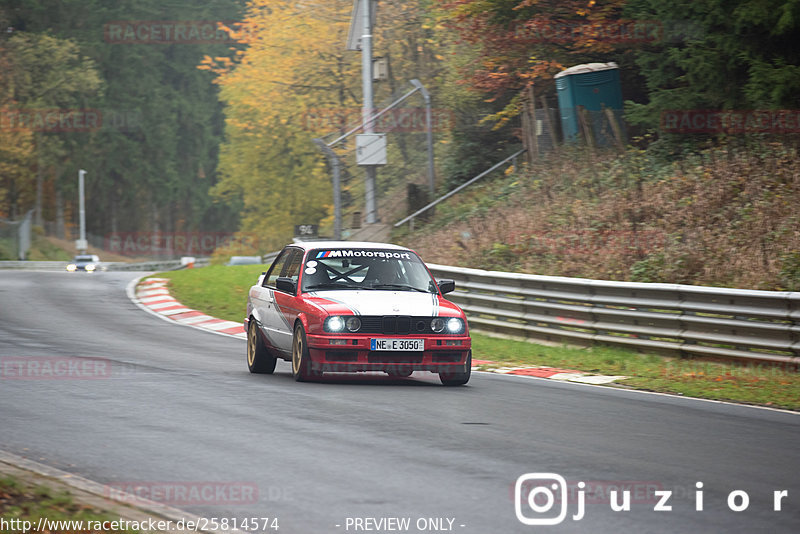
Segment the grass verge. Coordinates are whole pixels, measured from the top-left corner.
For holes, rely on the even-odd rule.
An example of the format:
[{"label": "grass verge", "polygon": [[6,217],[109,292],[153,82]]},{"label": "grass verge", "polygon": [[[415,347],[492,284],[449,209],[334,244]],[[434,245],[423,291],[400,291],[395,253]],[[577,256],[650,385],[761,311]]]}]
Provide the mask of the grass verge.
[{"label": "grass verge", "polygon": [[[90,506],[77,503],[67,491],[57,492],[45,486],[29,486],[14,477],[6,476],[0,478],[0,517],[13,528],[8,530],[4,529],[0,532],[25,532],[23,525],[38,526],[40,519],[52,521],[83,521],[81,532],[88,534],[104,534],[116,532],[139,532],[134,530],[116,530],[111,528],[119,518]],[[75,531],[67,528],[58,531]],[[51,531],[43,526],[43,532]],[[19,528],[13,526],[18,524]]]},{"label": "grass verge", "polygon": [[[605,375],[623,375],[631,378],[619,381],[613,386],[626,387],[710,399],[731,401],[800,410],[800,372],[773,366],[674,358],[641,353],[614,347],[579,348],[546,346],[524,341],[494,337],[473,332],[473,354],[476,359],[493,361],[493,366],[549,366]],[[157,276],[170,279],[169,287],[172,295],[185,305],[220,318],[240,322],[244,317],[247,292],[267,266],[213,266],[203,268],[162,273]]]}]

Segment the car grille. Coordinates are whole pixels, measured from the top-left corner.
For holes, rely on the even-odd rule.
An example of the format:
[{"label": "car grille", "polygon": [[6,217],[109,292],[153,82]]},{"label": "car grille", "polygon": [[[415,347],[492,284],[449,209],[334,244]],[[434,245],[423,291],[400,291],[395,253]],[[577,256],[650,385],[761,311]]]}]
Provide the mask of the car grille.
[{"label": "car grille", "polygon": [[359,316],[362,325],[358,333],[397,335],[420,335],[424,334],[431,335],[436,335],[430,328],[431,317],[393,316]]}]

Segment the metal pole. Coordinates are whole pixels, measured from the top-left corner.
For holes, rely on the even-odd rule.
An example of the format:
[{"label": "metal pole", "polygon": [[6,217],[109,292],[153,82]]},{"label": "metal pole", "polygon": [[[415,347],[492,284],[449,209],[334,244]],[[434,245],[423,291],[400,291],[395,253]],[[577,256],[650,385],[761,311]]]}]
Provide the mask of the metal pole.
[{"label": "metal pole", "polygon": [[494,165],[490,168],[473,178],[442,196],[398,222],[394,224],[394,227],[399,227],[403,224],[409,221],[413,221],[415,217],[426,211],[432,207],[449,198],[493,171],[508,162],[525,152],[525,148],[516,152],[502,161]]},{"label": "metal pole", "polygon": [[422,93],[425,102],[426,110],[427,149],[428,151],[428,166],[429,188],[431,194],[435,194],[435,181],[434,158],[434,150],[432,130],[432,121],[431,100],[430,95],[426,89],[418,79],[413,79],[409,82]]},{"label": "metal pole", "polygon": [[341,206],[341,193],[340,164],[339,159],[335,152],[321,139],[316,138],[312,140],[326,155],[331,163],[332,171],[333,198],[334,202],[334,239],[341,240],[342,223]]},{"label": "metal pole", "polygon": [[[361,41],[362,53],[363,106],[362,113],[364,126],[363,133],[373,133],[374,127],[372,116],[374,109],[372,85],[373,74],[372,69],[372,0],[361,0],[363,4],[363,33]],[[377,223],[377,211],[375,194],[376,170],[374,166],[366,166],[365,200],[366,208],[366,223]]]},{"label": "metal pole", "polygon": [[[79,210],[80,232],[80,242],[84,247],[86,243],[85,212],[85,196],[84,179],[86,171],[80,168],[79,173]],[[78,252],[85,254],[86,252],[86,248]]]}]

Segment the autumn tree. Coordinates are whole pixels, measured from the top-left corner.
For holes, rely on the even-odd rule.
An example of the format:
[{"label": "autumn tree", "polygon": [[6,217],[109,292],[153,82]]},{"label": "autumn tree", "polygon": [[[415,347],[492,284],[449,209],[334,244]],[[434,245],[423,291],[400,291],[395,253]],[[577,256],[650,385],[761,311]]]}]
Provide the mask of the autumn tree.
[{"label": "autumn tree", "polygon": [[[219,198],[243,208],[242,230],[261,234],[265,248],[277,247],[291,237],[294,224],[329,221],[332,208],[330,180],[321,154],[312,142],[313,138],[343,130],[359,121],[361,105],[361,54],[345,48],[351,17],[353,1],[307,2],[252,0],[240,29],[239,39],[247,48],[233,60],[208,57],[203,67],[216,73],[226,107],[226,142],[222,145],[220,168],[223,179],[215,191]],[[418,78],[434,90],[441,63],[423,1],[379,3],[375,32],[375,55],[389,58],[390,70],[388,83],[375,85],[377,103],[386,103],[408,89],[408,80]],[[404,180],[408,174],[417,171],[424,177],[424,162],[419,165],[400,142],[400,156],[379,172],[379,187],[388,180]],[[362,176],[352,176],[353,190],[357,191]],[[351,160],[354,154],[347,152],[342,156]],[[362,202],[355,192],[353,203]]]},{"label": "autumn tree", "polygon": [[241,206],[241,231],[258,233],[263,247],[278,248],[292,235],[293,225],[302,223],[315,224],[328,214],[331,197],[329,182],[319,154],[312,143],[308,125],[310,107],[348,107],[356,104],[358,61],[346,56],[342,45],[346,38],[350,2],[342,1],[321,3],[266,0],[252,0],[238,32],[238,40],[247,47],[232,60],[222,57],[207,57],[202,68],[216,72],[221,98],[226,105],[225,143],[221,146],[220,161],[221,181],[214,190],[218,199]]},{"label": "autumn tree", "polygon": [[35,183],[35,222],[41,225],[43,221],[42,212],[43,186],[48,173],[57,177],[69,147],[75,144],[74,137],[60,133],[55,135],[43,128],[19,122],[15,118],[18,114],[27,115],[54,109],[66,110],[84,108],[87,101],[101,89],[102,83],[93,62],[82,54],[77,44],[69,40],[58,39],[47,35],[15,32],[3,45],[7,53],[6,61],[8,65],[5,82],[7,135],[19,137],[19,144],[15,154],[3,153],[5,165],[18,165],[28,143],[32,142],[33,150],[28,167],[36,170],[32,173],[16,172],[7,177],[9,191],[25,190]]},{"label": "autumn tree", "polygon": [[237,227],[238,214],[225,204],[213,204],[208,191],[215,184],[218,153],[223,127],[222,108],[212,74],[196,69],[204,55],[227,56],[237,47],[227,39],[194,42],[168,41],[157,43],[116,40],[107,30],[109,25],[137,24],[142,21],[184,21],[191,26],[194,22],[239,20],[246,0],[217,0],[200,4],[187,0],[166,3],[156,0],[108,2],[100,0],[62,0],[53,3],[34,0],[6,0],[3,4],[9,26],[15,30],[0,37],[5,40],[18,33],[34,36],[42,35],[75,44],[81,56],[91,60],[105,90],[82,98],[76,104],[102,113],[103,126],[90,132],[42,134],[63,143],[58,165],[45,166],[43,212],[47,221],[66,211],[66,219],[76,215],[76,178],[79,167],[87,170],[86,196],[91,215],[87,220],[88,232],[99,236],[118,231],[225,231]]}]

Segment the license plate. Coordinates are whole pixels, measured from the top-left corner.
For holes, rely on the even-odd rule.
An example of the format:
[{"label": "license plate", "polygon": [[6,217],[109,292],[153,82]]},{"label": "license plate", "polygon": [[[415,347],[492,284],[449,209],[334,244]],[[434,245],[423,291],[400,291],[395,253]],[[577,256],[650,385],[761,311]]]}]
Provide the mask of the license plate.
[{"label": "license plate", "polygon": [[419,352],[424,351],[424,339],[370,339],[370,350],[375,351],[396,351],[400,352],[405,351],[415,351]]}]

